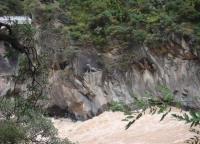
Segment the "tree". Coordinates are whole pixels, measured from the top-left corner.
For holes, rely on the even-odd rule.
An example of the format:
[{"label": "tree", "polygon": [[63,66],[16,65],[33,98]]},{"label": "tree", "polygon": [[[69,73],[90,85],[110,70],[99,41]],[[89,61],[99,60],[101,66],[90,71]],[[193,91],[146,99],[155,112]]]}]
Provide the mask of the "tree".
[{"label": "tree", "polygon": [[[20,53],[21,59],[19,63],[19,69],[17,74],[11,76],[14,83],[14,87],[7,92],[3,97],[0,97],[0,111],[1,115],[0,124],[0,142],[4,144],[21,144],[25,143],[52,144],[67,144],[71,143],[67,140],[60,140],[57,136],[57,131],[53,126],[51,121],[44,116],[45,114],[40,103],[39,102],[45,98],[45,94],[46,78],[48,75],[46,67],[45,56],[38,55],[36,50],[34,46],[34,38],[33,40],[34,32],[34,28],[30,25],[21,25],[23,26],[15,25],[12,26],[4,23],[0,23],[1,30],[0,31],[0,41],[4,41],[9,46],[16,52]],[[23,91],[21,88],[22,84],[24,88]]]}]

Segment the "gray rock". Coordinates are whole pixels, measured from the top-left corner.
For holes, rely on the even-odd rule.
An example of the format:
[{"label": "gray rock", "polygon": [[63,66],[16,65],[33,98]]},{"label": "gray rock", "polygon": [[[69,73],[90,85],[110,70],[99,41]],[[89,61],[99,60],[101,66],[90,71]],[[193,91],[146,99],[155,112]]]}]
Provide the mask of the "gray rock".
[{"label": "gray rock", "polygon": [[[68,107],[70,112],[75,114],[77,118],[82,120],[90,118],[96,115],[100,112],[105,110],[107,104],[113,101],[122,101],[128,104],[134,101],[133,96],[142,97],[148,97],[147,93],[151,93],[154,97],[162,95],[156,88],[161,85],[168,86],[174,94],[176,100],[180,101],[185,107],[200,108],[199,102],[200,84],[200,66],[198,60],[182,60],[181,58],[169,59],[167,57],[156,56],[147,49],[143,49],[143,53],[140,57],[145,57],[153,63],[156,70],[153,72],[147,69],[141,72],[137,69],[135,65],[130,66],[132,70],[124,74],[120,73],[113,73],[113,79],[108,80],[103,83],[102,80],[103,75],[103,71],[92,71],[94,72],[83,71],[85,65],[89,63],[98,69],[98,65],[96,63],[94,59],[96,58],[95,54],[90,56],[86,56],[85,54],[79,56],[74,62],[73,66],[75,70],[75,74],[71,79],[71,81],[66,81],[60,76],[67,71],[61,71],[52,73],[50,80],[51,86],[51,91],[50,96],[52,99],[50,105],[57,105],[61,107]],[[83,74],[81,78],[75,75],[79,73]]]}]

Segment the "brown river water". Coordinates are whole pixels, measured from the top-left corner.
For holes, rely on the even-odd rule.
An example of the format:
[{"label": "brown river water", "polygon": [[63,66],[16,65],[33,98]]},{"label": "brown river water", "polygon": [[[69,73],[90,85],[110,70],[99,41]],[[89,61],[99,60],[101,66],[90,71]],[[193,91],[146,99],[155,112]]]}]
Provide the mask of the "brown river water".
[{"label": "brown river water", "polygon": [[[184,122],[178,121],[169,114],[164,120],[160,122],[161,115],[156,114],[154,115],[146,114],[137,121],[127,130],[125,130],[125,125],[126,127],[127,122],[122,121],[125,117],[123,113],[119,112],[104,112],[104,113],[92,119],[82,122],[73,122],[68,119],[54,119],[52,120],[56,128],[58,128],[59,136],[62,138],[68,137],[70,140],[79,144],[184,144],[184,141],[193,136],[193,133],[189,132],[190,126],[185,124]],[[171,113],[179,113],[176,109]]]}]

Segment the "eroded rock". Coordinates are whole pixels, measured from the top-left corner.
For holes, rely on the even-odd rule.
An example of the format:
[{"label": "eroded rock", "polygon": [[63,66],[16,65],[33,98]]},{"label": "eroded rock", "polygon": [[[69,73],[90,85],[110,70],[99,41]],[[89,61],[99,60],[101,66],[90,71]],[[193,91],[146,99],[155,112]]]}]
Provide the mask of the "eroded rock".
[{"label": "eroded rock", "polygon": [[[150,63],[146,62],[143,63],[143,69],[138,69],[138,65],[134,64],[129,66],[131,70],[124,73],[117,72],[113,72],[110,79],[103,81],[103,68],[98,66],[94,59],[97,58],[97,54],[92,54],[88,55],[84,53],[74,60],[72,67],[73,70],[71,74],[67,75],[71,69],[66,68],[65,70],[57,71],[52,72],[50,79],[51,86],[51,90],[50,96],[52,100],[52,104],[55,104],[61,107],[68,107],[70,112],[75,114],[76,118],[82,120],[90,118],[96,115],[105,110],[107,104],[108,104],[112,101],[121,101],[127,104],[129,104],[134,101],[133,96],[141,97],[150,96],[146,93],[150,93],[153,97],[162,96],[158,88],[158,86],[162,85],[170,88],[173,93],[174,91],[175,100],[180,102],[186,107],[191,107],[196,109],[200,109],[199,105],[200,101],[198,96],[200,92],[199,88],[200,86],[200,77],[199,73],[200,67],[198,60],[184,60],[180,57],[169,58],[166,56],[158,56],[153,53],[147,48],[143,48],[143,54],[141,54],[141,57],[146,57],[147,60],[151,61],[150,66],[146,66]],[[99,70],[96,71],[85,71],[84,68],[89,64]],[[151,69],[152,65],[154,70]]]}]

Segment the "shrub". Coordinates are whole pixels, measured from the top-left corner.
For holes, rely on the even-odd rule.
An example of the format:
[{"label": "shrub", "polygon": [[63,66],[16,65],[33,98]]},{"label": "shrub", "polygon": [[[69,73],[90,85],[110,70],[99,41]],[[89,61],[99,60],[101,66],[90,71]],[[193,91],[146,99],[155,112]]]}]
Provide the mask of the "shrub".
[{"label": "shrub", "polygon": [[124,112],[126,114],[130,114],[131,112],[131,111],[130,107],[122,102],[114,101],[110,103],[109,109],[114,112],[121,111],[119,112]]},{"label": "shrub", "polygon": [[6,144],[10,144],[8,143],[15,144],[22,142],[25,138],[26,137],[25,135],[25,131],[20,125],[16,125],[18,124],[10,120],[9,121],[1,120],[0,123],[0,142]]},{"label": "shrub", "polygon": [[133,41],[140,44],[147,44],[151,41],[156,41],[154,45],[159,47],[159,45],[170,41],[170,35],[175,34],[180,34],[184,35],[184,29],[180,27],[184,22],[191,23],[192,26],[190,32],[187,32],[187,35],[192,36],[198,39],[198,35],[196,34],[194,30],[197,25],[199,21],[199,0],[184,0],[186,1],[178,0],[167,0],[169,1],[161,0],[135,0],[137,1],[129,0],[122,1],[120,0],[95,0],[97,1],[87,0],[81,1],[77,0],[73,1],[68,1],[69,9],[73,17],[76,21],[77,25],[82,22],[85,26],[84,32],[76,33],[76,37],[78,37],[87,33],[91,40],[94,38],[94,45],[101,45],[101,42],[96,42],[97,38],[93,36],[93,34],[98,35],[98,39],[100,39],[100,35],[107,41],[113,38],[116,38],[123,41],[122,43],[129,43]]}]

